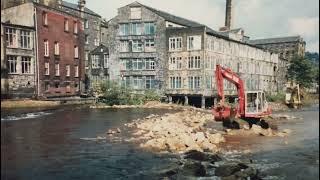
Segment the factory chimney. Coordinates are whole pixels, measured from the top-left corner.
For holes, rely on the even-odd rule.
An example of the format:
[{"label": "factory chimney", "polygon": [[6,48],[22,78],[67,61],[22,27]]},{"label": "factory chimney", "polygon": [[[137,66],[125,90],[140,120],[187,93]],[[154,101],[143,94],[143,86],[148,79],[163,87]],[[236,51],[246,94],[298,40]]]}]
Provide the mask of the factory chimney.
[{"label": "factory chimney", "polygon": [[232,8],[233,4],[232,5],[232,0],[226,0],[226,7],[225,22],[225,26],[229,31],[232,28],[233,24],[232,25],[233,21],[232,16],[233,16],[233,12]]}]

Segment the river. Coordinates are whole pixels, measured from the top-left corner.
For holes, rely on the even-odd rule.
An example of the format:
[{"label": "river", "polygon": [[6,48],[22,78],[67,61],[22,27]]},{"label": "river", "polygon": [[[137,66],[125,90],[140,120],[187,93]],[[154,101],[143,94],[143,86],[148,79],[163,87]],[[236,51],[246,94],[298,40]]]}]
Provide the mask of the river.
[{"label": "river", "polygon": [[[86,180],[121,179],[157,179],[150,173],[166,167],[176,161],[175,156],[165,155],[159,155],[137,149],[134,144],[103,141],[93,141],[83,140],[83,138],[93,138],[111,128],[120,127],[134,119],[141,118],[151,114],[163,114],[169,110],[143,109],[91,109],[80,107],[74,108],[56,109],[45,111],[27,113],[26,111],[3,111],[1,118],[1,179],[8,180],[14,179],[53,180],[82,179]],[[264,138],[242,145],[257,151],[249,155],[244,155],[233,153],[229,158],[252,158],[252,165],[259,169],[261,173],[266,175],[264,179],[318,179],[319,173],[319,106],[316,106],[297,111],[284,113],[301,118],[281,124],[281,128],[289,128],[294,132],[287,138]],[[236,145],[231,147],[235,149]]]}]

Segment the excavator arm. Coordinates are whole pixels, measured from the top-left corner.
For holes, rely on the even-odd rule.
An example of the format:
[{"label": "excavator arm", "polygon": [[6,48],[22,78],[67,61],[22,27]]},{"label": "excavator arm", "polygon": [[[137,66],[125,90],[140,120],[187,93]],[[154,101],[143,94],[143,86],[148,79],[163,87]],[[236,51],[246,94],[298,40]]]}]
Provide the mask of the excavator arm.
[{"label": "excavator arm", "polygon": [[215,73],[216,79],[217,88],[218,96],[220,100],[219,105],[214,108],[213,111],[214,116],[217,121],[226,119],[230,117],[231,112],[231,108],[225,105],[225,101],[224,90],[223,80],[225,79],[232,83],[236,86],[239,100],[238,107],[237,106],[236,113],[240,116],[244,116],[245,114],[245,98],[244,85],[242,79],[235,73],[230,69],[224,68],[220,65],[216,65],[216,69]]}]

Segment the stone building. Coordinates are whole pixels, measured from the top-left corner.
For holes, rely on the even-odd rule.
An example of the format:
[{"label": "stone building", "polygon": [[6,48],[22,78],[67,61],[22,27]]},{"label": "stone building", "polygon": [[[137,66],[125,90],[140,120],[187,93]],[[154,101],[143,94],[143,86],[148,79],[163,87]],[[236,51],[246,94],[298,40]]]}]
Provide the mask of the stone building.
[{"label": "stone building", "polygon": [[100,88],[100,84],[109,80],[109,75],[108,71],[109,65],[109,49],[105,46],[101,44],[100,46],[99,46],[90,53],[90,59],[91,59],[89,67],[90,71],[90,75],[91,77],[89,81],[90,85],[93,89],[97,90]]},{"label": "stone building", "polygon": [[[216,96],[214,71],[216,64],[221,64],[239,73],[246,83],[246,90],[265,90],[271,92],[276,90],[277,84],[276,74],[278,70],[278,55],[275,53],[271,53],[256,46],[246,43],[247,38],[242,31],[242,29],[234,30],[228,30],[231,32],[217,32],[202,24],[169,14],[165,12],[135,2],[120,8],[119,7],[117,16],[108,21],[108,37],[106,41],[110,50],[110,80],[122,80],[122,84],[137,90],[156,89],[160,93],[166,94],[170,100],[183,102],[196,105],[211,106],[214,96]],[[236,92],[235,87],[229,83],[225,83],[226,95],[234,95]]]},{"label": "stone building", "polygon": [[[216,96],[215,69],[217,64],[228,67],[238,74],[245,81],[245,90],[264,90],[268,92],[272,92],[277,90],[276,75],[278,67],[278,55],[245,43],[231,39],[205,26],[199,27],[183,28],[179,27],[167,29],[168,51],[168,75],[166,91],[166,95],[168,95],[170,100],[183,102],[186,104],[201,105],[203,107],[212,105],[214,96]],[[225,94],[230,96],[236,94],[235,86],[228,82],[224,83]]]},{"label": "stone building", "polygon": [[23,18],[15,17],[16,15],[20,15],[26,18],[33,18],[29,10],[27,9],[31,7],[29,3],[18,7],[9,8],[5,10],[1,11],[1,24],[2,30],[4,34],[4,38],[5,46],[2,46],[1,50],[5,53],[3,55],[3,61],[1,64],[1,72],[3,79],[4,86],[6,90],[2,91],[2,95],[7,98],[16,97],[31,97],[35,96],[36,92],[36,73],[35,64],[36,60],[35,53],[35,31],[34,24],[30,19],[29,21]]},{"label": "stone building", "polygon": [[8,94],[9,87],[8,80],[7,66],[6,59],[6,48],[5,35],[4,31],[5,32],[4,26],[2,25],[3,19],[1,19],[1,99],[6,98],[6,97]]},{"label": "stone building", "polygon": [[[84,61],[83,57],[84,47],[84,36],[81,24],[82,20],[79,16],[63,11],[55,0],[48,0],[41,3],[29,2],[3,9],[1,13],[6,26],[13,26],[17,29],[11,29],[6,32],[7,41],[13,48],[7,46],[5,62],[6,60],[8,64],[9,80],[9,92],[15,90],[21,94],[31,94],[38,97],[49,97],[72,96],[80,94],[80,89],[83,84],[84,76]],[[21,50],[20,44],[31,41],[28,47]],[[20,79],[14,78],[14,87],[10,85],[10,76],[14,75]],[[33,87],[33,92],[26,89],[26,82],[28,87]],[[30,27],[30,33],[24,31],[26,27]],[[25,56],[29,57],[26,60]]]},{"label": "stone building", "polygon": [[295,56],[300,56],[304,57],[305,53],[306,43],[301,36],[291,36],[287,37],[270,38],[262,39],[257,39],[248,41],[248,43],[252,44],[257,46],[275,53],[278,53],[282,59],[289,61]]}]

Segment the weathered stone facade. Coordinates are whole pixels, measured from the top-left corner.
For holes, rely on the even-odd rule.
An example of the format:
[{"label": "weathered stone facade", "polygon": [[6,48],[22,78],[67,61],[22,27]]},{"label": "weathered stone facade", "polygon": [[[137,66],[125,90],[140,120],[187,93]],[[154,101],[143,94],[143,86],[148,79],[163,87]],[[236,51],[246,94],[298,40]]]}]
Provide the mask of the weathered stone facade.
[{"label": "weathered stone facade", "polygon": [[270,51],[276,53],[278,53],[282,59],[289,61],[295,56],[299,56],[304,57],[305,53],[306,43],[301,36],[291,36],[289,37],[270,38],[262,39],[250,40],[249,43]]},{"label": "weathered stone facade", "polygon": [[109,50],[106,46],[102,45],[100,45],[90,53],[90,58],[91,60],[89,65],[90,73],[91,76],[89,82],[93,92],[100,89],[100,85],[107,82],[109,79],[109,71],[108,73],[109,65]]},{"label": "weathered stone facade", "polygon": [[[109,66],[110,72],[110,80],[121,81],[124,86],[139,90],[144,90],[149,89],[160,90],[164,90],[165,71],[165,61],[167,58],[166,47],[166,22],[164,18],[155,13],[149,8],[138,3],[133,3],[118,9],[118,15],[110,20],[108,23],[108,36],[106,39],[106,43],[110,51],[110,62]],[[132,17],[131,11],[136,10],[139,17]]]},{"label": "weathered stone facade", "polygon": [[28,3],[17,7],[8,8],[2,11],[1,14],[2,23],[1,25],[3,28],[5,40],[5,44],[4,48],[0,48],[5,52],[4,59],[4,64],[0,64],[3,70],[4,76],[4,83],[7,90],[4,92],[5,98],[16,97],[33,97],[36,93],[36,75],[35,64],[36,60],[35,55],[35,34],[34,23],[27,18],[32,18],[33,11],[32,4]]},{"label": "weathered stone facade", "polygon": [[[214,72],[217,64],[227,67],[238,73],[245,83],[245,90],[264,90],[268,92],[272,92],[277,91],[277,81],[276,77],[278,68],[278,55],[266,51],[251,45],[232,40],[207,30],[206,26],[194,28],[179,28],[167,29],[167,37],[169,46],[168,51],[169,56],[168,61],[168,79],[166,79],[167,85],[166,90],[166,94],[170,96],[186,96],[181,100],[187,102],[189,97],[201,97],[202,106],[205,106],[205,100],[210,99],[216,95],[216,85]],[[236,94],[236,90],[235,86],[228,82],[224,82],[225,95],[232,95]],[[172,50],[171,39],[177,39],[181,39],[181,48]]]}]

